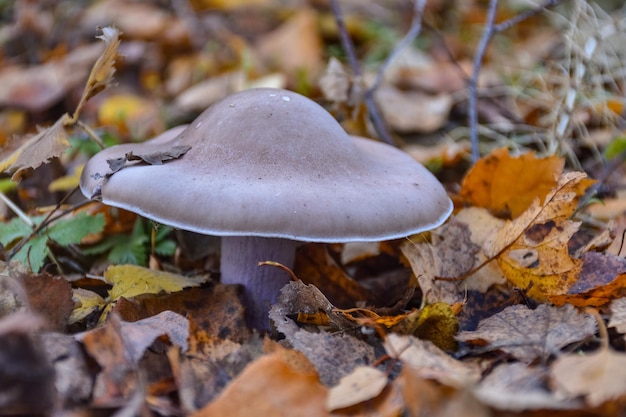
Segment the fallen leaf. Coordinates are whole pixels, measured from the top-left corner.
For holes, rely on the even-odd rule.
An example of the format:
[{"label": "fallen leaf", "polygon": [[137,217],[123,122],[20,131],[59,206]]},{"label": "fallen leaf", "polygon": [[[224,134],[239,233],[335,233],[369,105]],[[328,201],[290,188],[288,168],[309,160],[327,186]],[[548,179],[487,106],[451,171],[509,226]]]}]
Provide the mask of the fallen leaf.
[{"label": "fallen leaf", "polygon": [[[288,358],[280,350],[268,355],[263,356],[246,367],[240,375],[232,382],[226,388],[216,400],[197,412],[192,414],[192,417],[225,416],[233,417],[266,416],[276,416],[287,415],[295,417],[300,416],[304,417],[329,416],[324,406],[328,390],[322,385],[314,372],[304,371],[302,366],[294,366],[293,358]],[[308,361],[304,355],[300,355],[296,361]]]},{"label": "fallen leaf", "polygon": [[103,309],[107,305],[107,301],[98,294],[92,291],[81,288],[76,288],[72,290],[73,292],[73,299],[75,303],[75,306],[68,321],[71,324],[78,323],[97,310]]},{"label": "fallen leaf", "polygon": [[568,220],[575,210],[579,198],[591,183],[583,172],[571,172],[561,175],[555,188],[548,193],[542,205],[537,198],[524,213],[497,230],[485,243],[484,248],[485,254],[490,258],[496,258],[503,273],[512,284],[525,291],[529,296],[541,301],[546,301],[549,296],[565,294],[577,280],[582,266],[581,260],[570,257],[567,245],[571,237],[578,229],[579,223]]},{"label": "fallen leaf", "polygon": [[550,378],[554,389],[558,394],[567,398],[575,398],[581,396],[585,397],[585,402],[591,407],[599,406],[608,401],[624,397],[626,393],[626,354],[615,351],[606,345],[597,351],[583,355],[573,354],[560,356],[553,364],[550,373]]},{"label": "fallen leaf", "polygon": [[383,372],[375,368],[367,366],[359,366],[353,370],[353,372],[340,379],[339,384],[330,389],[326,401],[326,410],[332,411],[352,406],[376,397],[382,393],[388,382],[387,375]]},{"label": "fallen leaf", "polygon": [[623,258],[608,254],[604,254],[596,252],[587,252],[582,257],[582,267],[577,280],[569,290],[567,294],[550,296],[550,301],[556,305],[562,305],[566,303],[581,307],[600,307],[608,304],[611,300],[618,299],[626,295],[626,262]]},{"label": "fallen leaf", "polygon": [[412,368],[420,377],[435,380],[443,384],[453,387],[462,387],[476,383],[480,378],[480,369],[476,363],[462,362],[453,358],[428,341],[424,341],[412,336],[403,336],[392,333],[387,336],[384,342],[384,346],[387,353],[391,358],[400,360],[403,364]]},{"label": "fallen leaf", "polygon": [[511,156],[507,148],[500,148],[478,161],[466,175],[463,180],[459,197],[465,202],[475,206],[487,208],[496,216],[516,218],[529,208],[538,197],[542,203],[548,194],[556,185],[558,176],[562,173],[565,160],[557,155],[538,159],[532,151],[518,156]]},{"label": "fallen leaf", "polygon": [[582,341],[595,334],[597,327],[596,321],[591,315],[579,312],[572,306],[555,307],[542,304],[533,310],[523,305],[516,305],[508,307],[499,313],[481,321],[475,331],[465,331],[458,334],[456,339],[460,341],[487,344],[489,350],[501,350],[526,363],[530,363],[536,359],[546,360],[552,355],[559,353],[560,349],[571,343]]},{"label": "fallen leaf", "polygon": [[270,68],[281,71],[292,77],[303,77],[310,80],[316,79],[321,71],[322,57],[322,44],[316,21],[316,13],[313,9],[303,8],[294,13],[285,23],[259,40],[256,46],[259,53]]},{"label": "fallen leaf", "polygon": [[577,399],[564,399],[547,389],[545,382],[546,369],[538,366],[529,366],[523,363],[516,362],[502,364],[496,367],[472,390],[473,394],[483,403],[498,410],[504,410],[518,412],[529,410],[562,410],[580,408],[581,404]]},{"label": "fallen leaf", "polygon": [[135,265],[113,265],[108,267],[104,274],[105,280],[113,286],[109,293],[110,299],[114,301],[121,297],[132,298],[144,294],[157,294],[162,292],[169,293],[180,291],[184,288],[198,286],[199,282],[190,278],[180,275],[162,271],[153,270]]},{"label": "fallen leaf", "polygon": [[[272,306],[269,315],[278,332],[282,333],[293,348],[303,353],[316,368],[320,379],[326,385],[336,385],[340,378],[350,373],[356,367],[372,363],[375,359],[373,347],[358,337],[351,335],[356,331],[354,323],[345,318],[341,313],[336,310],[318,289],[311,285],[306,285],[301,282],[291,282],[283,288],[276,304]],[[315,328],[310,331],[299,326],[291,318],[302,312],[312,314],[318,311],[324,311],[330,320],[330,328],[341,330],[330,333]]]},{"label": "fallen leaf", "polygon": [[446,94],[430,95],[415,91],[402,91],[390,85],[383,85],[376,90],[375,98],[387,123],[396,131],[404,133],[412,132],[427,133],[431,133],[441,128],[448,119],[453,103],[452,95]]},{"label": "fallen leaf", "polygon": [[22,311],[0,318],[0,373],[0,407],[5,414],[26,415],[43,415],[53,408],[55,400],[54,379],[54,370],[48,361],[34,335],[41,327],[43,323],[39,317],[30,311]]},{"label": "fallen leaf", "polygon": [[626,297],[616,299],[611,302],[610,307],[611,314],[609,322],[607,326],[610,327],[614,327],[618,332],[622,334],[626,334]]},{"label": "fallen leaf", "polygon": [[50,161],[53,157],[58,157],[70,147],[69,138],[64,126],[70,121],[70,117],[66,113],[50,127],[41,131],[28,139],[14,151],[0,162],[0,171],[5,171],[13,174],[12,179],[15,181],[20,181],[26,169],[35,168]]}]

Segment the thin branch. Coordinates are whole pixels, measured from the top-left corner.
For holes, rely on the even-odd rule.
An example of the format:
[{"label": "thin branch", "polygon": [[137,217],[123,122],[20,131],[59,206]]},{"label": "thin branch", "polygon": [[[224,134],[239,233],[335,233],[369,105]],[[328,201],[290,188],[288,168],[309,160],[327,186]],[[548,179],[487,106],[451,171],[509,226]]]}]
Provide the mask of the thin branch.
[{"label": "thin branch", "polygon": [[559,3],[561,0],[547,0],[541,5],[536,8],[528,10],[498,24],[494,24],[498,4],[498,0],[490,0],[487,19],[484,32],[479,44],[474,58],[472,74],[469,80],[469,103],[468,114],[470,130],[470,135],[472,147],[472,158],[474,162],[480,157],[478,135],[478,129],[477,102],[478,96],[477,85],[483,59],[490,40],[494,35],[506,30],[515,25]]},{"label": "thin branch", "polygon": [[489,42],[494,32],[494,22],[498,4],[498,0],[490,0],[488,14],[484,32],[477,49],[474,59],[472,74],[469,80],[469,102],[468,113],[470,129],[470,134],[472,150],[472,159],[475,163],[480,157],[478,137],[477,97],[477,83],[484,55]]},{"label": "thin branch", "polygon": [[[338,29],[340,40],[348,59],[352,73],[356,79],[360,80],[362,76],[362,71],[355,53],[354,46],[349,36],[343,17],[341,9],[337,0],[330,0],[330,5],[334,15]],[[393,141],[384,123],[374,99],[372,92],[366,91],[364,95],[364,101],[366,105],[369,117],[379,137],[386,143],[392,145]]]},{"label": "thin branch", "polygon": [[381,66],[378,72],[375,80],[369,91],[375,91],[382,83],[386,71],[399,54],[415,40],[420,33],[422,24],[423,13],[427,0],[415,0],[412,22],[409,30],[388,56]]}]

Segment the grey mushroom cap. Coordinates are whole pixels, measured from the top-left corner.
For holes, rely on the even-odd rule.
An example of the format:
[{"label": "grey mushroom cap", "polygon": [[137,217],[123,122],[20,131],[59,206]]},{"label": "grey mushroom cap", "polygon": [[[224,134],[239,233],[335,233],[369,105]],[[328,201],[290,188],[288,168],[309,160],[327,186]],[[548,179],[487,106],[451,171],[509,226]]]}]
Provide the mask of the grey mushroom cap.
[{"label": "grey mushroom cap", "polygon": [[[85,166],[80,183],[83,194],[90,198],[97,196],[106,204],[130,210],[161,223],[182,229],[209,235],[271,237],[313,242],[375,241],[398,238],[434,228],[443,223],[452,211],[452,203],[442,186],[431,173],[407,154],[391,146],[363,138],[349,136],[329,113],[310,99],[290,91],[275,89],[251,89],[227,97],[209,108],[188,126],[174,128],[147,142],[114,146],[95,155]],[[187,153],[162,165],[150,165],[134,162],[111,175],[106,159],[123,157],[127,153],[142,154],[165,150],[178,145],[192,146]]]}]

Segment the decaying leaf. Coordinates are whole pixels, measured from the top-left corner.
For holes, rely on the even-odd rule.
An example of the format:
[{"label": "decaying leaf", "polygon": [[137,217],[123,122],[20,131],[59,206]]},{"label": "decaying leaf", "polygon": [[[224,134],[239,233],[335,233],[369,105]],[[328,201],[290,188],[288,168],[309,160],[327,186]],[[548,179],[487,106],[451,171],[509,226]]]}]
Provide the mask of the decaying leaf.
[{"label": "decaying leaf", "polygon": [[495,215],[499,216],[516,218],[525,211],[538,197],[542,203],[545,197],[557,185],[557,179],[564,167],[564,158],[555,156],[538,159],[532,151],[518,156],[511,156],[507,148],[495,149],[490,155],[479,160],[463,179],[460,196],[462,200],[475,206],[487,208]]},{"label": "decaying leaf", "polygon": [[571,304],[559,308],[543,304],[532,310],[523,305],[516,305],[508,307],[501,312],[481,321],[475,331],[465,331],[457,335],[457,340],[467,342],[488,343],[491,350],[501,350],[508,353],[523,362],[529,363],[538,358],[546,359],[551,355],[558,354],[560,349],[571,343],[581,341],[595,334],[597,327],[596,321],[589,314],[579,313]]}]

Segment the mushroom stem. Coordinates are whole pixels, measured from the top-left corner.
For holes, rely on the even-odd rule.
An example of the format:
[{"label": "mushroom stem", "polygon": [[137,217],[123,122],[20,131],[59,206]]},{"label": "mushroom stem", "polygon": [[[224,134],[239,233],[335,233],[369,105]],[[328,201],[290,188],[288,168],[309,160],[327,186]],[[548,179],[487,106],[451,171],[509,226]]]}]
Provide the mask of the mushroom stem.
[{"label": "mushroom stem", "polygon": [[243,286],[242,300],[246,308],[246,318],[248,325],[252,328],[260,330],[270,330],[270,324],[268,315],[271,304],[276,302],[280,289],[290,281],[288,274],[279,268],[268,266],[258,266],[258,262],[269,261],[277,262],[291,269],[294,263],[296,242],[288,239],[239,236],[222,237],[221,260],[221,282],[225,284],[239,284]]}]

